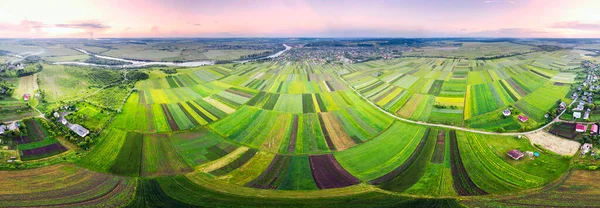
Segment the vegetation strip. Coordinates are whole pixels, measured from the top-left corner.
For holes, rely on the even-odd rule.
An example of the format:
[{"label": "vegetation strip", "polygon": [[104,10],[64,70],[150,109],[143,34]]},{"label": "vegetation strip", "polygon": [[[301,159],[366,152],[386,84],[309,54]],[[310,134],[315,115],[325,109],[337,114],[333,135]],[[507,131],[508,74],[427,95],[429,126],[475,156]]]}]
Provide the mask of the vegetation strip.
[{"label": "vegetation strip", "polygon": [[338,188],[354,185],[360,183],[359,179],[353,176],[340,165],[332,154],[328,154],[324,155],[313,155],[309,156],[309,159],[313,177],[319,189]]},{"label": "vegetation strip", "polygon": [[464,196],[482,195],[486,195],[487,193],[476,185],[471,179],[468,174],[462,162],[460,154],[455,130],[450,130],[450,158],[452,166],[451,166],[453,181],[453,186],[455,190],[459,195]]},{"label": "vegetation strip", "polygon": [[288,153],[294,153],[295,151],[296,142],[298,133],[298,115],[294,115],[293,117],[292,128],[292,132],[291,132],[289,144],[288,149],[287,148]]},{"label": "vegetation strip", "polygon": [[406,161],[392,171],[380,177],[370,181],[369,183],[375,185],[377,185],[391,180],[405,172],[415,161],[420,154],[427,141],[428,138],[431,131],[431,128],[427,128],[421,140],[416,148],[411,154]]}]

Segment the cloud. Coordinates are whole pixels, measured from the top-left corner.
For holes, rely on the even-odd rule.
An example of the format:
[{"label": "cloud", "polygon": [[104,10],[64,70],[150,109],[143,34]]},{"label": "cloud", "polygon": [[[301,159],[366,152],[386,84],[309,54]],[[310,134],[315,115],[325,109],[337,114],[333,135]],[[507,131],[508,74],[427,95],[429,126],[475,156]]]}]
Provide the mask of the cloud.
[{"label": "cloud", "polygon": [[482,2],[486,4],[495,3],[503,3],[516,4],[516,1],[512,0],[486,0]]},{"label": "cloud", "polygon": [[42,22],[35,21],[23,20],[22,22],[21,20],[20,26],[25,28],[32,29],[36,31],[36,33],[40,33],[42,28],[45,26]]},{"label": "cloud", "polygon": [[65,28],[78,29],[82,30],[89,35],[93,37],[94,33],[101,32],[102,32],[111,28],[111,27],[102,23],[98,21],[93,20],[90,20],[86,21],[73,21],[69,23],[66,23],[54,24],[53,27],[58,28]]},{"label": "cloud", "polygon": [[157,26],[153,26],[150,28],[150,32],[154,33],[155,34],[159,33],[160,32],[159,29],[161,29]]},{"label": "cloud", "polygon": [[578,21],[572,21],[570,22],[561,22],[550,25],[551,28],[568,29],[578,30],[591,31],[600,31],[600,23],[582,23]]},{"label": "cloud", "polygon": [[502,29],[492,30],[481,31],[477,32],[468,34],[472,36],[485,37],[539,37],[546,36],[551,33],[545,31],[536,29],[528,28],[500,28]]},{"label": "cloud", "polygon": [[64,28],[86,29],[107,29],[111,27],[100,23],[88,22],[84,22],[82,23],[76,23],[60,24],[56,24],[54,25],[55,27]]}]

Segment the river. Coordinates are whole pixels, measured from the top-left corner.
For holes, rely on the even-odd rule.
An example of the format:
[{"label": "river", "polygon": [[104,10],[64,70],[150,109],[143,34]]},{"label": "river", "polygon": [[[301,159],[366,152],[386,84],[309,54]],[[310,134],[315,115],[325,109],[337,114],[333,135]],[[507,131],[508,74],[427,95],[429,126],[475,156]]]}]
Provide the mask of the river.
[{"label": "river", "polygon": [[[192,67],[208,65],[213,65],[216,63],[213,61],[203,61],[181,62],[163,62],[143,61],[139,61],[100,55],[90,53],[82,49],[76,48],[74,49],[88,55],[93,55],[99,58],[118,61],[127,62],[132,64],[120,65],[106,65],[89,63],[81,62],[56,62],[52,64],[69,65],[73,65],[96,66],[100,67],[121,68],[129,68],[150,66],[154,65],[169,66]],[[253,59],[238,61],[233,61],[236,63],[245,63],[251,61],[277,57],[281,55],[292,48],[284,43],[283,45],[285,49],[269,56]]]}]

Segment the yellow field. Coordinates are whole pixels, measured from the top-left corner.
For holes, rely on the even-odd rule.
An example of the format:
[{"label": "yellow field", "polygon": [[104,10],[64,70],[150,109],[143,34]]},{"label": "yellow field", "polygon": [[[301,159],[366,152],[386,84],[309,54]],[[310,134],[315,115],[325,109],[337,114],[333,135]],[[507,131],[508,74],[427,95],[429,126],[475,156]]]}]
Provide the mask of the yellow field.
[{"label": "yellow field", "polygon": [[460,97],[436,97],[435,99],[435,103],[438,104],[448,106],[464,106],[464,98]]},{"label": "yellow field", "polygon": [[393,99],[399,95],[399,94],[404,90],[400,88],[396,88],[395,90],[382,99],[376,103],[379,106],[383,106],[388,103]]},{"label": "yellow field", "polygon": [[[472,115],[471,108],[471,100],[469,99],[467,99],[465,103],[464,110],[463,109],[464,115],[464,120],[468,120]],[[466,93],[465,97],[470,98],[470,85],[467,85]]]}]

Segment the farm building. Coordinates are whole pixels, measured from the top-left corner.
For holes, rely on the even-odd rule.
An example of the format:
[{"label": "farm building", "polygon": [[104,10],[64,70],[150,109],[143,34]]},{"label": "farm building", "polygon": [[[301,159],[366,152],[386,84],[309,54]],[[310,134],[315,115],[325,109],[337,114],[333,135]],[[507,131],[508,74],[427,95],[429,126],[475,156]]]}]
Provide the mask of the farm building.
[{"label": "farm building", "polygon": [[528,121],[528,117],[527,116],[519,115],[518,118],[521,122],[524,122]]},{"label": "farm building", "polygon": [[573,117],[574,119],[578,119],[581,118],[581,112],[573,112]]},{"label": "farm building", "polygon": [[508,109],[507,109],[502,112],[504,116],[510,116],[511,115],[511,111]]},{"label": "farm building", "polygon": [[514,149],[508,152],[508,156],[514,159],[514,160],[518,160],[524,156],[524,154],[520,151],[516,149]]},{"label": "farm building", "polygon": [[598,132],[598,125],[596,124],[592,124],[591,129],[591,133],[593,134],[597,134]]},{"label": "farm building", "polygon": [[581,124],[576,124],[576,128],[575,131],[578,132],[586,132],[587,130],[587,125]]},{"label": "farm building", "polygon": [[593,145],[589,143],[584,143],[581,147],[582,154],[585,154],[589,152],[593,147]]},{"label": "farm building", "polygon": [[82,126],[78,124],[72,124],[69,128],[81,137],[84,137],[89,134],[89,130],[88,130]]}]

